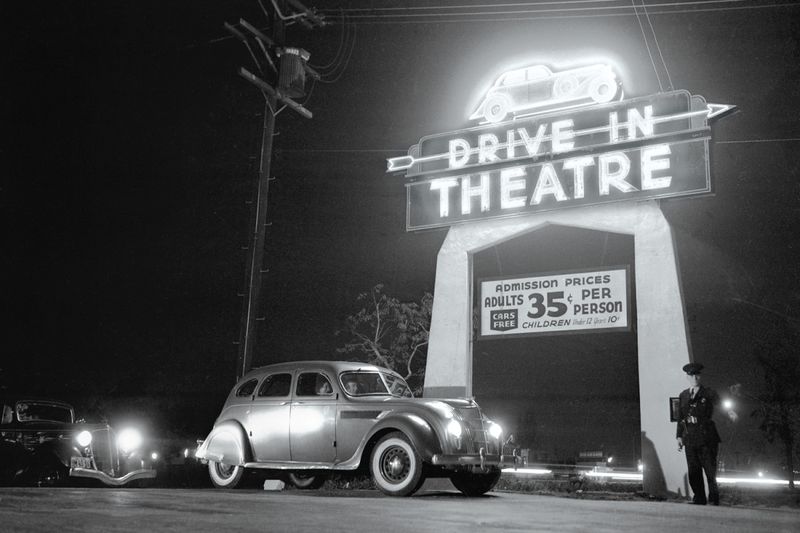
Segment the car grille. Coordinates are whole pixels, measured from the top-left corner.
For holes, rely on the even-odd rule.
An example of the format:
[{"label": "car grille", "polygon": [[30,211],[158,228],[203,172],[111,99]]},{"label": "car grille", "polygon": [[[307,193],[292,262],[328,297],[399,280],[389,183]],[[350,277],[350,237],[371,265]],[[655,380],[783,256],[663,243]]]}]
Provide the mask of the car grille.
[{"label": "car grille", "polygon": [[92,442],[91,446],[95,462],[97,469],[102,471],[114,477],[119,469],[119,458],[116,449],[114,431],[109,427],[92,430]]},{"label": "car grille", "polygon": [[479,408],[474,407],[468,408],[458,408],[458,412],[462,419],[466,427],[465,429],[466,437],[463,441],[463,445],[468,453],[478,453],[482,447],[487,454],[499,454],[500,452],[496,440],[489,438],[488,433],[488,429],[484,423],[485,421]]}]

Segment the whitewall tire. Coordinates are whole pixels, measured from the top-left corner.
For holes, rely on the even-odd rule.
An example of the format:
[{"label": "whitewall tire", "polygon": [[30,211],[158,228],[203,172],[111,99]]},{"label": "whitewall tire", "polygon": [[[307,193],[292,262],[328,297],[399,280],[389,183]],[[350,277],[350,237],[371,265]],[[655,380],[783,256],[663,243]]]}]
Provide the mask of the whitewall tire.
[{"label": "whitewall tire", "polygon": [[244,472],[244,467],[237,465],[230,465],[223,463],[213,461],[209,461],[208,466],[210,478],[215,487],[220,488],[235,488],[241,484]]},{"label": "whitewall tire", "polygon": [[424,480],[422,462],[419,455],[409,440],[403,433],[393,432],[383,437],[373,449],[370,462],[370,468],[373,480],[377,488],[385,494],[393,496],[408,496],[416,492]]}]

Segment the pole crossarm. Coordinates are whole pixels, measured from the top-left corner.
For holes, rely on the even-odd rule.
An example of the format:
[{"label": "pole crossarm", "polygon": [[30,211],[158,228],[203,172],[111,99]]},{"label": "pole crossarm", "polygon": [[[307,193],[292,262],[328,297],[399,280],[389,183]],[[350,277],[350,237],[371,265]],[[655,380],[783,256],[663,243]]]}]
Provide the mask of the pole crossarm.
[{"label": "pole crossarm", "polygon": [[239,75],[269,95],[282,102],[302,116],[306,118],[311,119],[313,116],[312,112],[290,98],[283,95],[279,90],[275,89],[263,80],[243,67],[240,67],[239,71]]},{"label": "pole crossarm", "polygon": [[267,46],[274,47],[275,45],[274,41],[262,32],[252,25],[245,20],[240,18],[239,24],[248,31],[255,37],[260,40],[264,42]]},{"label": "pole crossarm", "polygon": [[237,39],[243,43],[248,44],[247,38],[241,32],[228,22],[224,22],[224,28],[230,33]]}]

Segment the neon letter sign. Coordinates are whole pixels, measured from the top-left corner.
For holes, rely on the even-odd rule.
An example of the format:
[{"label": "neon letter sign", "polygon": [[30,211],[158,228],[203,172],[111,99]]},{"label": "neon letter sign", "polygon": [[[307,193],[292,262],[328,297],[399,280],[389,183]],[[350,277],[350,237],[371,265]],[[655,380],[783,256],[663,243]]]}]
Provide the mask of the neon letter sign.
[{"label": "neon letter sign", "polygon": [[[709,121],[734,107],[708,103],[702,98],[680,90],[622,101],[621,85],[610,68],[600,65],[556,73],[537,65],[502,75],[471,118],[483,122],[477,127],[426,136],[404,156],[388,159],[389,172],[405,171],[407,194],[407,226],[410,231],[488,218],[520,215],[531,212],[611,202],[703,194],[711,191],[708,155]],[[535,102],[531,100],[529,89],[561,79],[561,85]],[[512,99],[509,92],[513,79],[527,87],[524,98]],[[583,78],[594,82],[582,99],[574,98]],[[570,84],[559,75],[571,71]]]}]

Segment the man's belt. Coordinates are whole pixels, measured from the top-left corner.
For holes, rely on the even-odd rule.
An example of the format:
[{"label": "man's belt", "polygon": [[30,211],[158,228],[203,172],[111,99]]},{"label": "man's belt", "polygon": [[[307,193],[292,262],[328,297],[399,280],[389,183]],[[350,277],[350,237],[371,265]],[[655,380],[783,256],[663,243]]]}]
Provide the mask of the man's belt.
[{"label": "man's belt", "polygon": [[694,416],[688,416],[683,420],[688,424],[695,424],[699,423],[699,420]]}]

